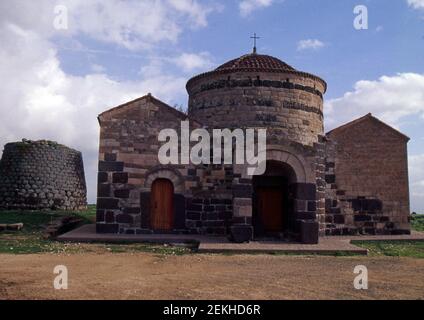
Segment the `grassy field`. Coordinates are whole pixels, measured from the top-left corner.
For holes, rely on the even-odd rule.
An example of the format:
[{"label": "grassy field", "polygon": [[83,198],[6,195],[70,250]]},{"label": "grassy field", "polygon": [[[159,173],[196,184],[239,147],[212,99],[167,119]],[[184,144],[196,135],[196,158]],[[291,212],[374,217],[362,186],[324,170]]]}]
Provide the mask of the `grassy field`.
[{"label": "grassy field", "polygon": [[413,215],[411,219],[412,229],[416,231],[419,231],[424,232],[424,214],[420,215]]},{"label": "grassy field", "polygon": [[74,216],[81,219],[83,224],[95,223],[96,209],[95,205],[89,205],[87,210],[75,212],[57,211],[0,211],[0,224],[24,223],[24,227],[22,231],[18,232],[0,232],[0,253],[11,254],[59,253],[67,253],[71,254],[89,252],[97,253],[108,252],[116,253],[133,252],[146,252],[162,254],[180,255],[190,253],[190,250],[184,248],[164,246],[156,246],[141,244],[121,245],[109,244],[79,244],[63,243],[55,241],[43,239],[43,228],[50,222],[64,216]]},{"label": "grassy field", "polygon": [[352,244],[365,248],[369,250],[369,255],[376,256],[406,257],[410,257],[424,259],[424,242],[422,241],[364,241],[353,241]]},{"label": "grassy field", "polygon": [[[166,246],[155,246],[143,244],[120,245],[114,244],[76,244],[64,243],[43,239],[42,233],[44,226],[53,220],[61,217],[71,215],[82,219],[85,224],[95,222],[96,209],[94,205],[90,205],[87,210],[76,212],[38,211],[0,211],[0,224],[24,223],[24,227],[22,231],[18,232],[0,232],[0,253],[19,254],[46,253],[67,253],[71,254],[75,253],[94,252],[100,253],[102,252],[125,253],[130,252],[147,252],[161,254],[180,255],[192,253],[191,251],[185,248]],[[385,242],[357,241],[353,244],[369,249],[371,255],[380,256],[390,256],[407,257],[424,258],[424,242],[389,241]],[[412,218],[412,226],[415,231],[424,231],[424,215],[414,215]]]}]

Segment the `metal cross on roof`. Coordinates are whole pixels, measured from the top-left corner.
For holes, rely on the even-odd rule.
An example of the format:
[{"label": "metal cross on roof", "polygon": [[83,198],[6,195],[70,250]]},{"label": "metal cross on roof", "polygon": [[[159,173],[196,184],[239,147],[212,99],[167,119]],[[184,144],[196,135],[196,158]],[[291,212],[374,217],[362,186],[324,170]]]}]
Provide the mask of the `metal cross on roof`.
[{"label": "metal cross on roof", "polygon": [[253,53],[256,54],[257,52],[257,46],[256,48],[257,43],[257,39],[260,39],[260,36],[259,38],[255,32],[253,37],[249,37],[252,39],[254,39],[254,44]]}]

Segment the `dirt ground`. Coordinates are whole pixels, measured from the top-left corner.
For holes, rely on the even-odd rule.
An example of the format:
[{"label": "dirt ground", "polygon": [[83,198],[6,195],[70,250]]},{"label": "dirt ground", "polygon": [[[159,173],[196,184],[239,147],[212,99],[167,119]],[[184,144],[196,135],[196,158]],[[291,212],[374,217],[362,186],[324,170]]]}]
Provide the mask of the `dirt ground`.
[{"label": "dirt ground", "polygon": [[[194,255],[172,256],[143,253],[113,254],[84,254],[62,255],[49,254],[31,255],[0,255],[0,299],[424,299],[424,259],[377,257],[306,257],[259,255]],[[369,275],[369,290],[358,291],[353,288],[354,267],[361,264],[368,267]],[[53,285],[54,276],[53,270],[56,265],[66,265],[69,272],[69,290],[54,290]]]}]

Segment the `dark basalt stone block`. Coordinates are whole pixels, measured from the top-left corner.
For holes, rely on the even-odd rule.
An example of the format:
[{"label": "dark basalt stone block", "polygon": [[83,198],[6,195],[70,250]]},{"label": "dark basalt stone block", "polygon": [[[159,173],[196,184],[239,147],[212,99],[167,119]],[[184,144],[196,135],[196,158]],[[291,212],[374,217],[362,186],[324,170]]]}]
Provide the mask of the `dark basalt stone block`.
[{"label": "dark basalt stone block", "polygon": [[108,173],[106,172],[99,172],[98,175],[98,181],[99,185],[100,183],[104,183],[108,182]]},{"label": "dark basalt stone block", "polygon": [[229,240],[236,243],[240,243],[249,242],[253,237],[253,227],[248,225],[234,225],[230,227],[230,231]]},{"label": "dark basalt stone block", "polygon": [[141,219],[141,227],[144,229],[149,229],[150,227],[150,210],[151,212],[150,203],[151,196],[150,192],[144,192],[140,194],[140,199]]},{"label": "dark basalt stone block", "polygon": [[96,232],[102,234],[109,234],[107,233],[113,234],[117,234],[119,231],[119,225],[117,224],[96,224]]},{"label": "dark basalt stone block", "polygon": [[97,208],[100,209],[118,209],[118,199],[108,198],[99,198],[97,201]]},{"label": "dark basalt stone block", "polygon": [[98,191],[97,196],[100,197],[110,197],[111,195],[111,186],[108,184],[99,184],[98,187]]},{"label": "dark basalt stone block", "polygon": [[340,214],[341,213],[341,209],[339,208],[331,208],[330,211],[331,214]]},{"label": "dark basalt stone block", "polygon": [[326,175],[325,180],[327,181],[325,182],[331,184],[335,183],[336,177],[335,175]]},{"label": "dark basalt stone block", "polygon": [[318,244],[319,240],[319,226],[318,222],[302,220],[300,222],[300,239],[302,243],[307,244]]},{"label": "dark basalt stone block", "polygon": [[129,198],[130,190],[128,189],[121,189],[119,190],[115,190],[114,193],[115,197],[118,198],[127,199]]},{"label": "dark basalt stone block", "polygon": [[103,161],[99,161],[99,171],[108,172],[122,172],[124,168],[124,163],[122,162]]},{"label": "dark basalt stone block", "polygon": [[174,227],[177,229],[185,229],[186,213],[186,199],[183,195],[177,194],[175,195],[174,196],[174,206],[175,210],[174,223]]},{"label": "dark basalt stone block", "polygon": [[110,211],[108,211],[107,213],[106,211],[105,218],[105,222],[108,223],[115,223],[115,216],[114,212]]},{"label": "dark basalt stone block", "polygon": [[334,215],[333,218],[333,222],[336,224],[343,224],[345,223],[345,219],[344,215],[336,214],[338,215]]},{"label": "dark basalt stone block", "polygon": [[333,201],[330,199],[325,199],[325,208],[328,213],[332,207],[332,205]]},{"label": "dark basalt stone block", "polygon": [[114,173],[113,176],[113,183],[125,184],[128,183],[128,173],[120,172],[122,173]]},{"label": "dark basalt stone block", "polygon": [[140,208],[125,208],[124,207],[123,212],[126,214],[140,214]]},{"label": "dark basalt stone block", "polygon": [[188,211],[187,214],[187,219],[190,220],[200,220],[201,218],[201,214],[200,212],[196,212]]},{"label": "dark basalt stone block", "polygon": [[377,212],[382,210],[383,209],[383,205],[381,200],[375,199],[372,199],[368,200],[364,200],[363,203],[363,210],[369,211],[372,212]]},{"label": "dark basalt stone block", "polygon": [[316,212],[317,209],[317,205],[316,201],[309,201],[308,204],[308,211],[311,212]]},{"label": "dark basalt stone block", "polygon": [[104,210],[97,210],[96,213],[96,221],[99,222],[104,222],[105,217]]},{"label": "dark basalt stone block", "polygon": [[301,183],[297,183],[299,184],[294,184],[290,186],[291,191],[293,192],[296,199],[305,200],[316,200],[316,186],[315,184]]},{"label": "dark basalt stone block", "polygon": [[366,215],[355,215],[354,217],[354,221],[357,222],[371,221],[371,217]]},{"label": "dark basalt stone block", "polygon": [[296,219],[301,220],[314,220],[316,219],[316,215],[315,212],[297,212],[296,215]]},{"label": "dark basalt stone block", "polygon": [[204,206],[204,211],[207,212],[211,212],[215,211],[215,207],[210,205],[206,205],[208,206]]},{"label": "dark basalt stone block", "polygon": [[252,191],[253,193],[252,186],[250,185],[235,185],[233,188],[233,193],[234,197],[241,198],[248,198],[252,196]]},{"label": "dark basalt stone block", "polygon": [[203,206],[199,204],[192,204],[188,206],[187,209],[187,210],[192,211],[196,211],[200,212],[203,211]]},{"label": "dark basalt stone block", "polygon": [[410,230],[394,229],[396,230],[392,230],[391,233],[393,235],[410,235],[411,233],[411,231]]},{"label": "dark basalt stone block", "polygon": [[118,223],[122,223],[129,224],[133,223],[133,217],[131,215],[125,214],[119,214],[118,216],[117,214],[116,221]]},{"label": "dark basalt stone block", "polygon": [[111,153],[106,153],[104,156],[104,160],[108,162],[113,162],[117,160],[117,154]]}]

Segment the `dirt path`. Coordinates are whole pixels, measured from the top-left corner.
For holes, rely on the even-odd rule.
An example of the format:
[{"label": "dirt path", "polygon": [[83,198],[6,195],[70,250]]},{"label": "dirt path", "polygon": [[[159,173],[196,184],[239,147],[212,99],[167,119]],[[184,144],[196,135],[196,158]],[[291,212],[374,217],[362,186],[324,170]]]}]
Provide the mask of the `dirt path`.
[{"label": "dirt path", "polygon": [[[124,254],[92,254],[58,255],[49,254],[37,255],[0,255],[0,299],[241,299],[408,299],[424,299],[424,260],[403,258],[337,257],[301,257],[254,255],[239,255],[235,256],[211,255],[162,256],[144,253]],[[69,272],[69,289],[60,291],[53,290],[53,268],[57,265],[67,265]],[[353,288],[354,267],[360,264],[367,265],[369,272],[369,291],[358,291]]]}]

